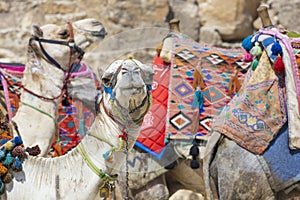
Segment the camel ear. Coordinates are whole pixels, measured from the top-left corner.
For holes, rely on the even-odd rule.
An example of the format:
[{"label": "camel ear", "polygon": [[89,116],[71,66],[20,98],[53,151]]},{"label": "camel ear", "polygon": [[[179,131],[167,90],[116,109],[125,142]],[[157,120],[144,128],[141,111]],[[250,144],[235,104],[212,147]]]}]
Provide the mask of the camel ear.
[{"label": "camel ear", "polygon": [[33,25],[32,28],[32,35],[38,37],[43,37],[43,33],[42,29],[38,26],[37,25]]},{"label": "camel ear", "polygon": [[115,75],[115,72],[116,74],[118,69],[122,64],[122,60],[118,60],[114,62],[104,71],[104,72],[101,78],[102,84],[106,87],[112,87],[113,85],[113,79]]},{"label": "camel ear", "polygon": [[140,66],[142,73],[142,77],[144,81],[147,85],[151,85],[153,82],[154,71],[153,71],[152,67],[144,64],[140,65]]},{"label": "camel ear", "polygon": [[112,80],[111,82],[114,73],[105,71],[102,76],[101,80],[103,85],[106,87],[111,87],[112,85]]}]

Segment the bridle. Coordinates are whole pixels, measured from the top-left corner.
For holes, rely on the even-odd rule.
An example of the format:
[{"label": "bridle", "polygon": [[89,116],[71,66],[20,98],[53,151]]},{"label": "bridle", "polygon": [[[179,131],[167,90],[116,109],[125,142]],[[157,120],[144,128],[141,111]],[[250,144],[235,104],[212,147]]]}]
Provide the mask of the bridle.
[{"label": "bridle", "polygon": [[[109,117],[118,124],[122,126],[123,126],[124,122],[128,121],[128,118],[127,120],[122,117],[119,110],[114,106],[114,102],[116,102],[120,108],[121,109],[123,108],[119,102],[115,97],[115,95],[113,91],[113,88],[116,84],[118,75],[121,71],[124,61],[123,61],[117,69],[112,78],[110,82],[110,86],[105,86],[104,84],[104,91],[109,94],[110,94],[110,99],[109,101],[113,108],[115,112],[119,113],[118,116],[114,116],[109,112],[104,104],[103,100],[102,103],[104,110]],[[147,94],[140,105],[133,110],[128,113],[131,114],[133,113],[144,106],[147,102],[147,107],[144,113],[143,114],[147,113],[149,109],[151,104],[152,96],[150,91],[152,90],[152,86],[150,85],[146,85],[147,87]],[[135,124],[141,124],[143,120],[143,118],[138,118],[140,119],[133,120],[131,121]],[[138,64],[132,59],[132,60],[138,67]]]},{"label": "bridle", "polygon": [[[28,89],[22,85],[20,87],[26,91],[27,92],[41,99],[46,100],[53,100],[57,99],[63,95],[65,93],[67,93],[67,85],[71,74],[73,63],[71,63],[73,54],[75,53],[79,53],[79,55],[77,58],[80,62],[84,54],[84,52],[80,47],[75,44],[73,29],[72,23],[68,21],[68,24],[70,36],[68,41],[64,41],[52,40],[36,37],[38,36],[32,36],[29,41],[29,46],[34,50],[36,54],[40,54],[32,47],[32,42],[33,40],[38,42],[43,55],[42,54],[43,59],[50,63],[67,74],[63,82],[63,86],[61,90],[60,94],[54,97],[45,97],[34,92]],[[68,69],[67,72],[62,68],[60,64],[47,53],[42,44],[43,43],[47,43],[61,45],[67,46],[70,48],[69,59]]]}]

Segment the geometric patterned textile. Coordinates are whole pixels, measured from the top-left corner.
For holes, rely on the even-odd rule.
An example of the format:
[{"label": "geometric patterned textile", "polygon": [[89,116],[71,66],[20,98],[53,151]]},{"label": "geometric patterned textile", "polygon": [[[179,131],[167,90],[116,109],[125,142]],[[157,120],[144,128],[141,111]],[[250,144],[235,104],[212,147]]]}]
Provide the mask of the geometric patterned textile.
[{"label": "geometric patterned textile", "polygon": [[[163,62],[159,56],[154,57],[153,68],[155,72],[152,94],[153,103],[148,113],[144,119],[140,135],[135,145],[147,152],[153,154],[159,158],[163,152],[165,144],[165,140],[171,135],[178,136],[182,135],[192,137],[196,135],[200,136],[207,135],[210,131],[211,123],[215,116],[219,114],[225,105],[229,102],[232,97],[228,96],[228,86],[232,75],[235,68],[239,69],[238,78],[241,82],[244,78],[244,74],[241,71],[249,66],[249,63],[245,63],[242,59],[244,52],[243,48],[231,49],[225,49],[201,45],[183,34],[173,34],[173,44],[172,59],[170,64]],[[201,70],[204,77],[205,87],[202,91],[204,99],[204,104],[203,109],[199,110],[198,108],[192,109],[192,103],[194,98],[195,90],[193,86],[193,73],[195,69]]]},{"label": "geometric patterned textile", "polygon": [[20,82],[23,76],[23,72],[25,68],[23,64],[15,63],[0,63],[0,70],[1,68],[0,75],[0,144],[6,143],[7,139],[12,139],[12,135],[10,133],[9,127],[8,123],[15,114],[17,109],[19,105],[19,94],[14,92],[14,90]]},{"label": "geometric patterned textile", "polygon": [[[197,136],[206,135],[209,133],[212,120],[221,112],[223,108],[232,98],[228,95],[228,86],[232,75],[235,68],[244,69],[250,64],[243,62],[242,59],[244,52],[241,48],[235,49],[225,49],[208,46],[204,46],[187,37],[179,37],[174,39],[173,46],[173,58],[171,64],[171,68],[169,88],[168,110],[166,135],[181,135],[190,136],[199,135]],[[195,91],[193,87],[193,73],[195,69],[200,69],[204,77],[205,88],[201,90],[204,98],[204,104],[203,109],[199,110],[198,108],[194,109],[192,107]],[[239,72],[238,75],[239,80],[242,81],[244,77],[243,73]]]},{"label": "geometric patterned textile", "polygon": [[249,70],[242,87],[239,92],[233,98],[228,105],[226,105],[220,115],[215,119],[215,123],[213,125],[213,129],[222,133],[236,142],[241,146],[255,154],[261,154],[266,150],[270,143],[276,136],[279,130],[287,121],[285,89],[285,85],[280,83],[281,76],[275,74],[274,70],[272,68],[272,64],[265,50],[263,53],[259,59],[259,63],[255,71]]},{"label": "geometric patterned textile", "polygon": [[[276,27],[270,28],[263,28],[258,31],[252,35],[251,43],[253,41],[258,41],[267,53],[269,58],[274,65],[275,66],[277,56],[279,50],[282,60],[284,64],[284,78],[281,79],[286,88],[286,105],[288,118],[289,132],[289,145],[290,149],[300,149],[300,120],[299,116],[300,110],[300,87],[299,64],[299,60],[300,40],[299,35],[291,34],[286,30],[281,29]],[[274,48],[275,52],[273,53]]]},{"label": "geometric patterned textile", "polygon": [[[93,123],[95,118],[95,111],[88,108],[88,106],[83,104],[83,102],[69,98],[68,100],[69,104],[67,106],[62,103],[63,99],[62,98],[58,108],[58,119],[57,119],[59,130],[59,138],[55,138],[53,145],[59,145],[63,155],[73,148],[77,146],[80,142],[84,136],[85,131],[89,129]],[[94,80],[95,88],[99,90],[99,83],[95,75],[89,67],[83,63],[80,63],[80,65],[76,65],[77,69],[72,72],[71,78],[75,78],[72,74],[76,74],[76,78],[88,78]],[[80,133],[80,126],[84,126],[84,133]]]}]

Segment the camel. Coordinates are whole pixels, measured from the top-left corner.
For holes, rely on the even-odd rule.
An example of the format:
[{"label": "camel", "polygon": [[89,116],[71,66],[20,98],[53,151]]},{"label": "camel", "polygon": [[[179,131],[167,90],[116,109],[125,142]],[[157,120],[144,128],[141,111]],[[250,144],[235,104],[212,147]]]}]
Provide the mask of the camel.
[{"label": "camel", "polygon": [[[6,199],[92,199],[96,199],[100,186],[108,187],[109,182],[117,178],[110,174],[118,171],[122,162],[125,158],[123,151],[131,149],[140,130],[142,121],[150,105],[150,93],[149,89],[151,85],[153,73],[152,68],[144,65],[138,61],[133,59],[126,60],[119,60],[112,63],[105,72],[102,77],[105,88],[99,109],[99,113],[87,134],[78,146],[63,156],[52,158],[29,156],[24,162],[23,172],[20,174],[14,174],[15,178],[11,185],[7,185]],[[102,155],[109,151],[110,156],[107,160]]]},{"label": "camel", "polygon": [[107,33],[103,25],[94,19],[89,18],[74,22],[71,26],[65,25],[61,27],[53,24],[49,24],[42,27],[33,26],[33,35],[29,42],[27,61],[22,82],[23,87],[21,91],[20,104],[18,111],[12,120],[17,126],[13,132],[13,136],[20,135],[26,147],[32,147],[38,145],[40,149],[40,156],[46,156],[50,148],[49,143],[51,143],[57,130],[56,123],[57,106],[59,102],[59,98],[64,95],[66,83],[68,78],[65,74],[72,68],[72,63],[82,57],[85,49],[97,40],[102,40]]},{"label": "camel", "polygon": [[[235,97],[224,109],[220,116],[216,119],[216,123],[213,127],[213,132],[208,142],[205,154],[204,163],[204,177],[206,188],[207,199],[280,199],[298,199],[300,194],[299,181],[299,166],[294,170],[294,164],[299,163],[296,159],[300,157],[299,150],[299,98],[297,99],[298,84],[299,78],[295,56],[297,51],[293,52],[293,49],[299,48],[300,39],[296,38],[289,38],[289,31],[284,30],[274,27],[270,22],[269,24],[251,36],[251,42],[256,41],[263,47],[262,54],[257,57],[259,61],[255,70],[251,70],[244,82],[240,95]],[[238,112],[244,110],[247,106],[240,106],[247,101],[254,106],[246,112],[253,116],[251,118],[248,114],[248,119],[263,119],[259,122],[265,124],[263,129],[245,129],[240,120],[237,122],[232,122],[233,118],[225,119],[224,115],[230,116],[232,109]],[[263,95],[253,96],[253,86],[256,84],[261,84],[259,90],[267,96],[274,92],[284,90],[285,92],[278,95],[273,101],[272,105],[266,109],[253,102],[254,100],[271,103],[264,100]],[[235,134],[233,129],[228,128],[233,126],[238,127],[241,134]],[[273,81],[268,87],[261,85],[267,81]],[[275,111],[279,105],[281,101],[285,107]],[[266,8],[259,8],[267,17]],[[249,139],[250,138],[254,139],[255,143],[253,146]],[[272,42],[270,38],[275,38],[278,40]],[[246,120],[245,124],[249,125],[250,121]],[[251,113],[253,107],[257,111]],[[266,137],[264,141],[258,138]],[[248,46],[245,39],[245,46]],[[261,117],[260,113],[265,113]],[[247,137],[242,136],[247,133]],[[278,114],[273,115],[274,111]],[[255,134],[256,140],[252,134]],[[257,36],[257,40],[253,39]],[[270,39],[268,43],[266,39]],[[262,77],[260,81],[258,77]],[[280,170],[283,168],[288,170]],[[242,138],[242,141],[237,138]]]}]

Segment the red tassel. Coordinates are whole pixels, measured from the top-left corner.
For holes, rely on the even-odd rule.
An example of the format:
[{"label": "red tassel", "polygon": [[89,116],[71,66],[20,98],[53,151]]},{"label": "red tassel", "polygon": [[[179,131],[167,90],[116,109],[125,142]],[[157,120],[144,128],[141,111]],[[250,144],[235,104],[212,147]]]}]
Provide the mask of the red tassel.
[{"label": "red tassel", "polygon": [[276,58],[276,62],[274,64],[274,70],[278,72],[283,72],[285,69],[285,67],[283,62],[281,56],[279,56]]}]

